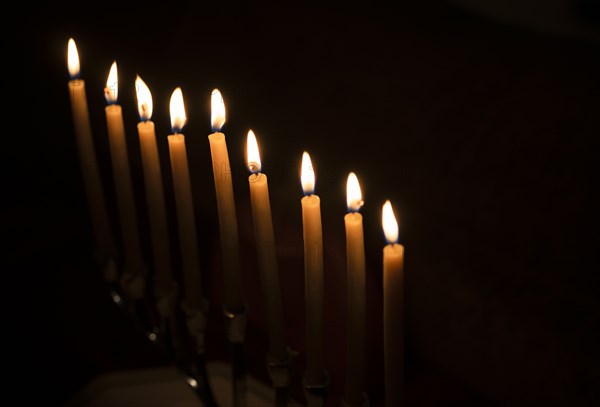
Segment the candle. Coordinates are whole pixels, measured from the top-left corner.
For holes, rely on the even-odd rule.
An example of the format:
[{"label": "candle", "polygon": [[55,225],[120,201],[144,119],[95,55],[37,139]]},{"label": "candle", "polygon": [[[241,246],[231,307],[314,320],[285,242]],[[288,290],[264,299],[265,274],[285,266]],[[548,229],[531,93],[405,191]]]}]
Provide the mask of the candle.
[{"label": "candle", "polygon": [[363,401],[365,362],[365,259],[362,215],[358,212],[363,204],[362,195],[359,182],[355,174],[351,172],[347,180],[347,206],[349,213],[344,216],[346,236],[347,278],[347,338],[346,361],[346,382],[344,400],[349,406],[360,406]]},{"label": "candle", "polygon": [[[143,270],[143,263],[141,246],[139,237],[137,217],[130,172],[126,140],[121,106],[117,104],[118,87],[117,64],[113,62],[109,74],[104,92],[108,104],[105,109],[110,150],[118,211],[122,234],[127,272],[131,276],[140,277]],[[129,293],[136,298],[143,296],[143,290],[138,286],[135,292]]]},{"label": "candle", "polygon": [[211,123],[214,133],[208,136],[210,147],[217,202],[225,285],[225,305],[228,311],[238,312],[243,309],[241,272],[239,260],[239,247],[237,221],[230,166],[225,136],[220,132],[226,120],[224,101],[219,91],[214,89],[211,96]]},{"label": "candle", "polygon": [[389,199],[383,206],[382,213],[382,223],[385,236],[388,243],[383,250],[384,321],[384,350],[385,372],[385,407],[396,407],[402,405],[404,389],[404,374],[403,370],[404,354],[403,311],[404,313],[403,274],[404,247],[398,243],[398,225]]},{"label": "candle", "polygon": [[[91,218],[95,241],[100,255],[105,259],[115,256],[115,248],[104,193],[97,162],[89,117],[85,88],[85,82],[79,78],[80,64],[76,45],[73,39],[69,39],[68,46],[68,68],[71,78],[68,85],[72,110],[73,121],[81,169],[84,180],[84,186]],[[117,275],[105,276],[114,280]]]},{"label": "candle", "polygon": [[269,341],[269,358],[276,361],[284,361],[288,358],[285,340],[284,321],[275,244],[268,187],[267,176],[261,172],[262,168],[258,146],[254,132],[250,130],[247,136],[247,165],[252,174],[248,178],[250,189],[254,229],[260,276],[267,318]]},{"label": "candle", "polygon": [[169,236],[160,163],[155,132],[155,124],[151,121],[153,104],[152,97],[149,89],[143,80],[138,75],[135,82],[140,121],[137,126],[139,138],[143,170],[153,256],[155,276],[155,291],[159,298],[168,295],[172,289],[172,266],[169,242]]},{"label": "candle", "polygon": [[180,132],[187,121],[181,88],[176,88],[172,94],[170,101],[170,111],[173,134],[168,136],[168,140],[176,207],[184,283],[183,292],[185,306],[191,309],[198,310],[203,309],[202,286],[200,271],[197,236],[193,203],[186,148],[184,135]]},{"label": "candle", "polygon": [[320,198],[314,194],[315,180],[315,173],[308,153],[304,152],[302,159],[301,174],[301,184],[305,195],[301,200],[303,224],[305,287],[306,324],[307,352],[307,365],[305,375],[306,385],[318,385],[322,383],[323,377],[323,334],[324,292],[323,269],[322,234],[320,203]]}]

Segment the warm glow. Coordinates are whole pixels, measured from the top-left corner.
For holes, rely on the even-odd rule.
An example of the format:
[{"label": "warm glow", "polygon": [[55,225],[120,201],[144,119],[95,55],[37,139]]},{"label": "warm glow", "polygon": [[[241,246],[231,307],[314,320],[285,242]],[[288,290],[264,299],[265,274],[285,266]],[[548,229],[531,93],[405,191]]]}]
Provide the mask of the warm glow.
[{"label": "warm glow", "polygon": [[211,126],[213,131],[217,132],[221,130],[226,121],[226,113],[225,109],[224,100],[221,93],[218,89],[213,89],[211,96]]},{"label": "warm glow", "polygon": [[260,173],[261,169],[261,162],[260,155],[255,134],[252,130],[249,130],[247,137],[247,166],[249,170],[253,173]]},{"label": "warm glow", "polygon": [[78,53],[76,45],[74,40],[71,37],[68,42],[68,67],[69,73],[72,79],[78,78],[80,71],[80,65]]},{"label": "warm glow", "polygon": [[302,158],[301,173],[301,182],[303,191],[305,195],[310,195],[314,193],[315,183],[315,174],[314,170],[309,154],[305,151]]},{"label": "warm glow", "polygon": [[106,84],[106,86],[104,90],[105,96],[107,103],[111,104],[115,104],[117,102],[118,92],[118,84],[117,65],[115,60],[111,67]]},{"label": "warm glow", "polygon": [[177,87],[173,92],[170,101],[170,108],[171,124],[173,132],[176,133],[180,132],[185,124],[187,119],[185,109],[182,92],[180,87]]},{"label": "warm glow", "polygon": [[355,174],[356,173],[351,172],[348,176],[347,181],[347,207],[350,212],[357,212],[363,206],[364,202],[362,199],[362,194],[359,182]]},{"label": "warm glow", "polygon": [[391,203],[388,199],[383,206],[382,211],[382,224],[384,232],[386,239],[389,244],[395,244],[398,240],[398,224],[395,217],[391,204]]},{"label": "warm glow", "polygon": [[153,110],[153,103],[152,96],[148,87],[142,79],[137,75],[135,83],[136,92],[138,107],[139,114],[142,121],[146,121],[151,119],[152,114]]}]

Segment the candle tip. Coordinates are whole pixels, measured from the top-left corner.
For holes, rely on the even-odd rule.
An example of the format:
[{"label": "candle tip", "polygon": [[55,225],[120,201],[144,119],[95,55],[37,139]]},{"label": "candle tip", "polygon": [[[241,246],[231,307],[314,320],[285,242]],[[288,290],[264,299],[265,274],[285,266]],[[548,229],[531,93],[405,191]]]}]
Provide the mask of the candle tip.
[{"label": "candle tip", "polygon": [[301,175],[301,182],[303,191],[305,195],[311,195],[314,193],[315,185],[315,172],[309,154],[305,151],[302,156]]},{"label": "candle tip", "polygon": [[247,136],[247,167],[251,173],[256,174],[261,172],[261,160],[259,151],[256,137],[253,131],[249,129]]},{"label": "candle tip", "polygon": [[183,98],[181,87],[177,87],[173,92],[170,101],[170,108],[171,124],[173,132],[177,134],[181,131],[187,120]]},{"label": "candle tip", "polygon": [[220,131],[223,127],[226,121],[226,112],[223,98],[221,93],[218,89],[214,89],[211,94],[211,127],[214,133]]},{"label": "candle tip", "polygon": [[69,72],[71,79],[76,79],[79,77],[80,69],[80,65],[77,47],[75,42],[73,38],[70,38],[68,42],[67,59],[67,63]]},{"label": "candle tip", "polygon": [[349,212],[358,212],[364,204],[362,197],[362,193],[358,179],[354,172],[350,172],[347,179],[347,207]]},{"label": "candle tip", "polygon": [[136,77],[135,84],[136,94],[138,106],[138,111],[140,116],[140,120],[145,122],[151,119],[153,110],[153,102],[152,97],[150,91],[148,87],[138,74]]},{"label": "candle tip", "polygon": [[389,245],[397,243],[398,239],[399,230],[398,229],[398,225],[391,203],[388,199],[384,204],[382,210],[382,225],[385,237]]},{"label": "candle tip", "polygon": [[116,104],[118,97],[118,83],[117,64],[115,60],[111,66],[104,91],[105,97],[108,104]]}]

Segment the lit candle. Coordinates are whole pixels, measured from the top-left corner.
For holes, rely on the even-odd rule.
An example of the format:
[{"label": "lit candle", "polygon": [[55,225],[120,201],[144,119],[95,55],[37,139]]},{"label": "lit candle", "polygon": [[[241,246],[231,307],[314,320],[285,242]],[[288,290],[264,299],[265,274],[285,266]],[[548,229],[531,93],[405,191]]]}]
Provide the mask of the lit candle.
[{"label": "lit candle", "polygon": [[237,221],[231,174],[231,170],[225,136],[220,132],[226,120],[224,101],[220,92],[216,88],[211,94],[211,125],[214,133],[208,136],[210,146],[217,202],[225,285],[225,304],[228,311],[237,312],[243,309],[241,272],[239,260],[239,247]]},{"label": "lit candle", "polygon": [[347,278],[347,338],[346,361],[346,382],[344,400],[349,406],[357,406],[362,405],[364,396],[365,348],[365,258],[362,215],[358,212],[363,204],[361,189],[356,175],[351,171],[347,180],[347,206],[349,213],[344,216],[346,236]]},{"label": "lit candle", "polygon": [[403,401],[404,387],[404,374],[403,370],[404,354],[403,311],[404,313],[403,274],[404,247],[398,243],[398,225],[389,199],[383,206],[382,213],[382,223],[385,236],[388,243],[383,251],[384,325],[384,350],[385,372],[385,407],[392,407],[401,406]]},{"label": "lit candle", "polygon": [[[68,85],[72,110],[73,121],[80,163],[88,205],[91,217],[95,240],[100,255],[105,259],[115,257],[115,248],[103,189],[96,157],[88,110],[84,81],[79,79],[80,65],[77,49],[74,40],[70,39],[68,43],[68,68],[71,78]],[[115,279],[117,274],[105,277]]]},{"label": "lit candle", "polygon": [[144,179],[154,263],[155,281],[155,291],[159,298],[168,295],[171,291],[173,286],[172,277],[172,265],[169,244],[169,236],[160,163],[155,132],[155,124],[151,121],[153,105],[152,97],[149,89],[142,79],[138,76],[135,83],[140,121],[137,126],[139,137]]},{"label": "lit candle", "polygon": [[323,377],[323,336],[324,292],[322,238],[322,230],[320,204],[320,198],[314,194],[315,182],[315,173],[308,153],[304,152],[302,157],[301,176],[302,189],[305,195],[301,200],[303,224],[305,287],[307,355],[307,365],[305,375],[306,385],[318,385],[322,383]]},{"label": "lit candle", "polygon": [[168,140],[177,215],[184,284],[183,291],[185,306],[190,309],[197,310],[203,309],[202,284],[201,280],[196,227],[186,148],[184,135],[180,133],[187,120],[185,110],[181,88],[175,88],[170,100],[170,107],[171,123],[174,134],[168,136]]},{"label": "lit candle", "polygon": [[[129,165],[128,154],[121,106],[117,104],[118,87],[117,64],[113,61],[104,91],[108,105],[105,109],[111,158],[118,210],[124,246],[127,275],[133,277],[141,277],[143,270],[143,262],[141,246],[139,237],[137,217]],[[143,294],[143,287],[136,285],[135,292],[129,292],[135,298],[141,298]]]},{"label": "lit candle", "polygon": [[248,178],[250,189],[254,229],[259,269],[264,301],[266,310],[269,339],[269,358],[275,361],[284,361],[288,358],[285,340],[284,321],[278,271],[278,267],[269,196],[267,176],[261,172],[262,166],[258,146],[254,132],[250,130],[247,136],[247,165],[252,174]]}]

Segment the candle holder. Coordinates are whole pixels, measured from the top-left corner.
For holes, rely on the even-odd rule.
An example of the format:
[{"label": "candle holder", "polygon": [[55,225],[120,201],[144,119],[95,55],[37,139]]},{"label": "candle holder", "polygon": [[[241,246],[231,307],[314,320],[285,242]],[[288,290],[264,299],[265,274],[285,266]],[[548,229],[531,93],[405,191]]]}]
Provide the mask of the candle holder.
[{"label": "candle holder", "polygon": [[162,344],[170,358],[177,364],[179,359],[176,348],[175,331],[174,327],[175,319],[176,300],[178,291],[178,287],[176,281],[171,281],[166,290],[155,290],[155,304],[159,320],[158,329],[158,342]]},{"label": "candle holder", "polygon": [[209,308],[209,304],[207,300],[203,300],[201,308],[187,306],[184,302],[180,305],[185,314],[187,330],[194,341],[195,360],[190,367],[184,367],[184,371],[188,376],[188,384],[193,388],[197,395],[207,407],[218,407],[216,402],[208,379],[208,375],[206,366],[205,341],[206,337],[207,313]]},{"label": "candle holder", "polygon": [[303,381],[304,387],[304,392],[307,403],[307,407],[324,407],[327,397],[329,382],[329,376],[326,370],[324,370],[320,383],[312,384],[307,383],[305,378]]},{"label": "candle holder", "polygon": [[357,404],[353,404],[348,402],[343,399],[341,401],[341,406],[344,407],[370,407],[370,403],[368,397],[365,392],[362,395],[362,400]]},{"label": "candle holder", "polygon": [[291,365],[294,358],[298,353],[288,348],[287,351],[288,357],[284,360],[277,360],[273,358],[267,357],[267,368],[275,393],[275,407],[287,407],[290,401],[289,390],[291,379]]},{"label": "candle holder", "polygon": [[244,344],[248,309],[245,304],[241,309],[234,311],[224,308],[224,316],[226,320],[228,338],[231,346],[232,358],[232,383],[233,407],[246,407],[246,394],[245,373]]},{"label": "candle holder", "polygon": [[124,304],[132,316],[139,328],[144,331],[150,340],[154,341],[156,340],[159,329],[156,323],[156,319],[154,307],[148,301],[146,294],[146,275],[145,270],[135,273],[129,271],[125,268],[123,274],[120,279],[119,284],[124,297]]}]

